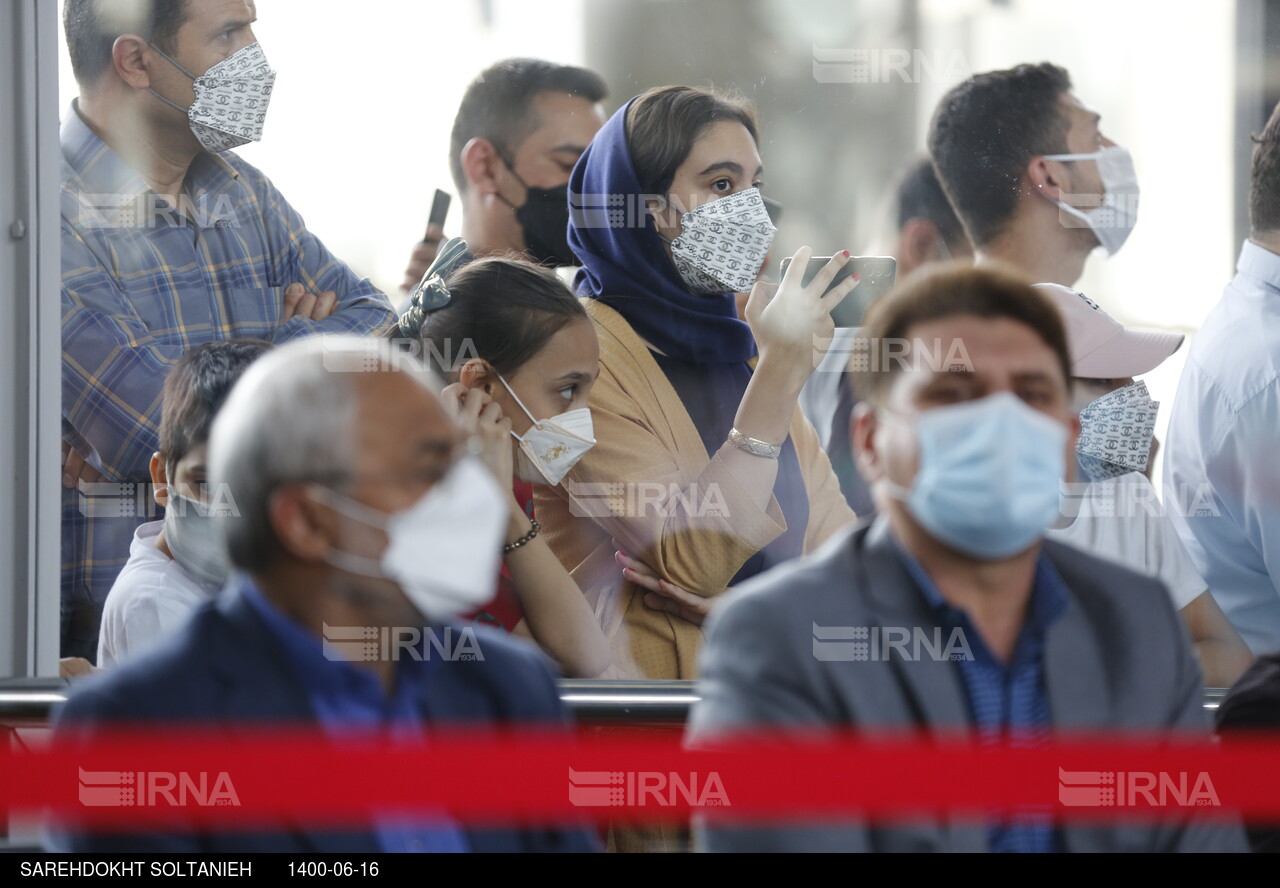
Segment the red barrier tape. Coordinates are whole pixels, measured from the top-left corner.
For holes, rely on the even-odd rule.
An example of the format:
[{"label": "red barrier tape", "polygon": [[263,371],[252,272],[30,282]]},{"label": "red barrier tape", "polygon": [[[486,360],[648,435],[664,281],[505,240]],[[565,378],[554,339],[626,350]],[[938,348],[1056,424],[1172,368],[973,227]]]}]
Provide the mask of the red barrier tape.
[{"label": "red barrier tape", "polygon": [[423,742],[368,735],[340,741],[316,733],[243,731],[237,734],[153,730],[98,734],[89,739],[0,753],[0,807],[25,814],[44,812],[96,826],[237,828],[277,824],[356,825],[372,814],[446,812],[460,822],[478,824],[597,820],[683,821],[692,813],[746,820],[834,819],[851,815],[886,822],[947,814],[973,814],[989,820],[1014,809],[1047,811],[1058,821],[1185,818],[1232,814],[1255,820],[1280,820],[1280,737],[1275,734],[1214,744],[1201,737],[1174,742],[1167,737],[1069,736],[1029,748],[1012,743],[995,746],[917,736],[869,737],[845,733],[795,739],[761,735],[710,750],[685,750],[676,732],[438,733]]}]

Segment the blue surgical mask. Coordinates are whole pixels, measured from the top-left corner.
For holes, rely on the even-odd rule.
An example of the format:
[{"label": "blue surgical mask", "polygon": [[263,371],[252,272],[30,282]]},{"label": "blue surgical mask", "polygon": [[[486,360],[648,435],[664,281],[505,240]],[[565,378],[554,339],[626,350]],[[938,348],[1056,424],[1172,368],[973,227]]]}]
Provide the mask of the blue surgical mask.
[{"label": "blue surgical mask", "polygon": [[1030,407],[1012,393],[1003,392],[977,400],[928,410],[918,415],[917,426],[920,465],[914,482],[909,491],[890,484],[889,493],[905,502],[908,510],[920,525],[940,542],[982,561],[1008,558],[1028,549],[1058,517],[1060,483],[1065,474],[1066,426]]}]

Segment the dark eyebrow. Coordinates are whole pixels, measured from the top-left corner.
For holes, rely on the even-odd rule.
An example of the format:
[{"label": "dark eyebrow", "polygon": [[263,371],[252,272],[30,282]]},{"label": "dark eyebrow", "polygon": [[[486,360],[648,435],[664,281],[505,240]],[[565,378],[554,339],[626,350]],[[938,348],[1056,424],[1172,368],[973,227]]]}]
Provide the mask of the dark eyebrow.
[{"label": "dark eyebrow", "polygon": [[226,20],[212,31],[216,35],[232,30],[241,30],[252,25],[256,19],[251,20],[238,19],[234,20]]},{"label": "dark eyebrow", "polygon": [[[698,174],[699,177],[705,176],[714,172],[725,171],[739,177],[744,176],[744,168],[738,163],[731,161],[722,161],[709,166]],[[762,164],[755,172],[755,177],[762,175],[763,171]]]},{"label": "dark eyebrow", "polygon": [[561,144],[550,149],[551,153],[565,152],[580,155],[586,150],[586,146],[571,144]]},{"label": "dark eyebrow", "polygon": [[[581,381],[589,381],[594,378],[588,375],[588,374],[576,371],[573,371],[562,376],[557,379],[556,382]],[[599,372],[597,371],[597,377]]]}]

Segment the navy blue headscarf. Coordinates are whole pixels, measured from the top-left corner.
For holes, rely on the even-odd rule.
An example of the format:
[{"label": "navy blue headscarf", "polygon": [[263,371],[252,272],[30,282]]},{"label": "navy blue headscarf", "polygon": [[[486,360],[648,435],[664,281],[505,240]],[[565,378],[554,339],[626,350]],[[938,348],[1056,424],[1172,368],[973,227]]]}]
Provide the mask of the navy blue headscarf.
[{"label": "navy blue headscarf", "polygon": [[570,179],[569,245],[582,264],[574,281],[578,295],[597,299],[619,312],[642,339],[660,351],[675,358],[702,363],[743,363],[757,354],[749,325],[738,319],[734,294],[696,295],[687,290],[643,204],[642,191],[627,142],[625,121],[630,101],[602,127],[579,160]]}]

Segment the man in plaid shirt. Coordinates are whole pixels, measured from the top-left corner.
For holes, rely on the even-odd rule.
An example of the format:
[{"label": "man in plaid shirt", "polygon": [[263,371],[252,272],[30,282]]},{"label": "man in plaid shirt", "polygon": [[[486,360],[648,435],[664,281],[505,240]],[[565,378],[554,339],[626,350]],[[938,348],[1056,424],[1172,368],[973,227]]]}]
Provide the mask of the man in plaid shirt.
[{"label": "man in plaid shirt", "polygon": [[[388,299],[329,253],[265,176],[231,152],[209,150],[221,134],[200,133],[191,121],[216,103],[200,98],[201,90],[250,88],[269,98],[271,80],[251,29],[257,15],[252,0],[156,0],[149,6],[120,0],[67,0],[64,11],[69,52],[81,93],[62,126],[62,279],[64,487],[62,530],[62,654],[93,659],[101,604],[128,556],[134,530],[149,516],[148,463],[157,448],[162,384],[170,367],[192,346],[219,339],[256,337],[278,343],[320,333],[385,333],[395,319]],[[258,58],[252,71],[236,71],[238,61]]]}]

